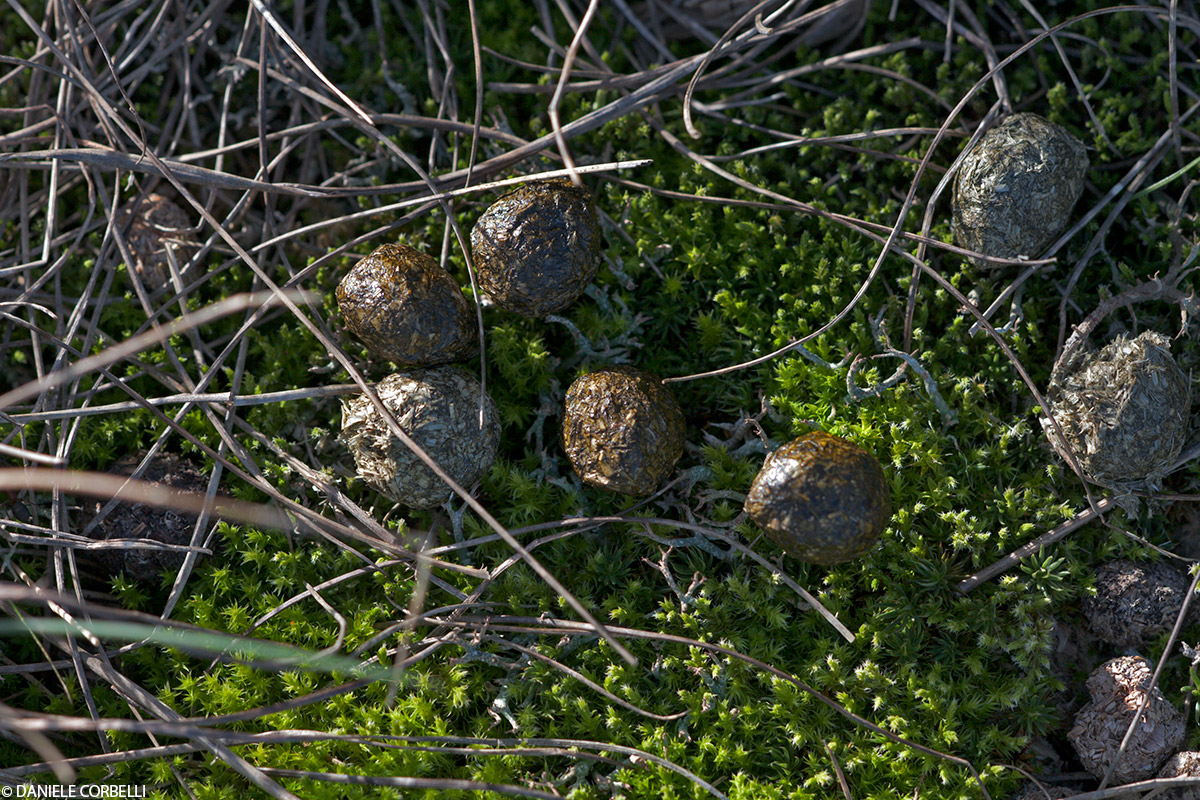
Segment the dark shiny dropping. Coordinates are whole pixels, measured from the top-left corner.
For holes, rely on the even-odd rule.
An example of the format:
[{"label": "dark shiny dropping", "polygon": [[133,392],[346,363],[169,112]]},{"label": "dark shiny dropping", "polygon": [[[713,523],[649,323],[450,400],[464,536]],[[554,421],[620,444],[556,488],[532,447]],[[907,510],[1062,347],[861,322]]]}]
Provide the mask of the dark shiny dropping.
[{"label": "dark shiny dropping", "polygon": [[406,245],[385,243],[360,261],[341,281],[336,291],[339,307],[348,327],[368,348],[373,356],[405,366],[423,366],[441,364],[469,358],[478,342],[474,312],[455,280],[432,258]]},{"label": "dark shiny dropping", "polygon": [[787,443],[768,455],[752,484],[743,508],[773,542],[790,554],[804,561],[825,565],[843,562],[864,554],[875,544],[891,517],[892,509],[889,489],[881,465],[872,455],[851,442],[824,432],[812,432]]},{"label": "dark shiny dropping", "polygon": [[591,195],[563,178],[529,183],[499,199],[478,220],[471,233],[471,247],[479,285],[499,306],[523,316],[539,318],[563,309],[577,299],[596,274],[600,261],[601,237],[597,213]]},{"label": "dark shiny dropping", "polygon": [[617,366],[603,369],[579,378],[569,388],[566,396],[562,435],[564,449],[575,471],[585,483],[614,492],[638,496],[651,494],[671,472],[682,454],[685,437],[685,421],[678,402],[657,376],[627,366]]}]

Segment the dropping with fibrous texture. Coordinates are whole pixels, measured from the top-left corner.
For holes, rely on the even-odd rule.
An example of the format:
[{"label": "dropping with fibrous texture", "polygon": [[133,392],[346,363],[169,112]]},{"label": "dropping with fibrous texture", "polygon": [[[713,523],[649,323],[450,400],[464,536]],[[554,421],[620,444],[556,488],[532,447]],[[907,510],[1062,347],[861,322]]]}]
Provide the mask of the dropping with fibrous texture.
[{"label": "dropping with fibrous texture", "polygon": [[[1066,229],[1070,214],[1081,194],[1089,161],[1084,146],[1064,128],[1032,113],[1018,113],[989,129],[966,156],[955,177],[952,207],[952,225],[956,244],[973,251],[998,258],[1037,257]],[[972,259],[980,267],[998,266],[983,259]]]},{"label": "dropping with fibrous texture", "polygon": [[[392,374],[375,386],[379,399],[394,417],[400,428],[452,478],[467,490],[485,475],[497,455],[500,436],[499,416],[493,400],[483,393],[479,381],[463,370],[445,366]],[[446,483],[391,432],[382,415],[366,395],[358,395],[343,401],[343,418],[341,438],[353,454],[360,478],[393,500],[413,508],[429,508],[444,502],[452,493]]]},{"label": "dropping with fibrous texture", "polygon": [[1041,419],[1051,444],[1066,461],[1072,453],[1087,476],[1098,483],[1120,491],[1156,489],[1181,452],[1186,439],[1191,405],[1189,381],[1170,354],[1167,336],[1147,330],[1131,340],[1121,335],[1097,351],[1078,353],[1054,368],[1047,396],[1051,417]]},{"label": "dropping with fibrous texture", "polygon": [[[1104,663],[1089,676],[1086,682],[1090,700],[1076,715],[1074,726],[1067,735],[1085,769],[1099,779],[1116,762],[1112,780],[1118,785],[1152,777],[1164,761],[1182,745],[1185,733],[1185,718],[1165,697],[1157,686],[1151,687],[1152,671],[1147,660],[1139,656],[1122,656]],[[1145,701],[1146,709],[1118,762],[1117,755],[1130,724]]]},{"label": "dropping with fibrous texture", "polygon": [[651,494],[669,474],[682,454],[685,437],[685,423],[682,411],[668,388],[655,376],[627,365],[602,369],[581,377],[572,383],[566,395],[562,433],[563,445],[573,468],[584,482],[611,491],[633,495]]}]

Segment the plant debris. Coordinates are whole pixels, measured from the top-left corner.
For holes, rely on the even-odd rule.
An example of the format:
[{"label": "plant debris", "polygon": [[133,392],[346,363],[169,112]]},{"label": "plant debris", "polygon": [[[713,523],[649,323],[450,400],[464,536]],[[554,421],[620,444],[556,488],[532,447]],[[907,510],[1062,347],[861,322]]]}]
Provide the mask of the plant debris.
[{"label": "plant debris", "polygon": [[[1200,752],[1194,751],[1181,751],[1172,756],[1159,771],[1156,778],[1200,777]],[[1167,788],[1162,793],[1154,796],[1159,800],[1200,800],[1200,785]]]},{"label": "plant debris", "polygon": [[[494,461],[499,445],[501,428],[495,404],[472,375],[456,367],[437,367],[392,374],[376,385],[376,393],[402,429],[454,480],[467,489],[482,478]],[[390,431],[379,412],[364,394],[343,401],[342,440],[353,453],[360,477],[392,500],[416,509],[431,508],[445,501],[451,494],[449,487]]]},{"label": "plant debris", "polygon": [[562,433],[563,447],[575,471],[585,483],[607,490],[632,495],[651,494],[669,474],[682,454],[686,434],[683,413],[673,395],[656,376],[629,366],[616,366],[602,369],[579,378],[572,383],[566,394]]},{"label": "plant debris", "polygon": [[[964,159],[955,178],[951,220],[956,242],[961,246],[989,256],[1005,258],[1037,257],[1066,229],[1070,213],[1082,193],[1084,177],[1089,165],[1085,147],[1064,128],[1033,113],[1018,113],[987,131]],[[979,267],[996,266],[982,259],[971,259]]]},{"label": "plant debris", "polygon": [[[668,41],[694,36],[699,25],[712,34],[719,36],[759,4],[754,0],[647,0],[636,7],[636,13]],[[869,0],[844,0],[829,3],[820,9],[812,9],[809,3],[796,4],[789,7],[784,15],[772,21],[772,26],[795,25],[802,20],[806,22],[797,38],[797,43],[812,47],[834,40],[849,40],[861,32],[867,16]],[[775,7],[763,7],[757,16],[766,17]],[[745,28],[751,28],[755,25],[752,19]]]},{"label": "plant debris", "polygon": [[529,183],[502,197],[484,212],[471,232],[472,253],[480,287],[501,307],[523,316],[539,318],[563,309],[575,301],[595,276],[600,262],[601,236],[596,208],[590,194],[564,178]]},{"label": "plant debris", "polygon": [[1010,800],[1046,800],[1047,796],[1052,800],[1061,800],[1080,794],[1079,790],[1057,786],[1051,786],[1044,784],[1040,786],[1028,780],[1018,790],[1015,794],[1011,796]]},{"label": "plant debris", "polygon": [[1047,396],[1051,415],[1062,431],[1062,439],[1045,417],[1042,422],[1052,445],[1065,460],[1072,451],[1086,474],[1097,483],[1121,492],[1142,489],[1158,490],[1163,478],[1179,456],[1186,439],[1191,401],[1188,380],[1171,357],[1167,336],[1148,330],[1130,340],[1122,334],[1097,352],[1080,352],[1054,368]]},{"label": "plant debris", "polygon": [[[1114,760],[1131,721],[1146,697],[1152,673],[1149,663],[1141,656],[1121,656],[1104,663],[1087,678],[1086,685],[1091,700],[1077,714],[1074,726],[1067,735],[1086,770],[1098,778],[1103,777]],[[1184,715],[1169,703],[1156,685],[1149,693],[1150,701],[1111,777],[1116,785],[1152,778],[1163,762],[1182,745],[1185,733]]]},{"label": "plant debris", "polygon": [[[189,546],[197,519],[195,515],[141,504],[121,502],[117,504],[96,526],[92,537],[100,541],[141,539],[179,546]],[[95,550],[95,559],[99,566],[111,574],[122,573],[136,580],[156,583],[164,572],[177,571],[184,563],[185,553],[180,550],[119,548],[115,547]],[[202,494],[207,488],[207,478],[188,461],[174,454],[154,456],[146,468],[140,480]],[[122,475],[132,475],[144,453],[121,459],[110,472]],[[93,517],[101,511],[106,502],[96,501],[91,507]]]},{"label": "plant debris", "polygon": [[1083,599],[1082,611],[1092,632],[1106,642],[1122,648],[1140,647],[1148,639],[1172,628],[1191,583],[1185,575],[1163,563],[1138,564],[1123,559],[1101,565],[1095,572],[1096,595]]},{"label": "plant debris", "polygon": [[842,438],[816,430],[798,438],[769,454],[751,486],[743,508],[772,540],[788,553],[804,561],[825,565],[840,563],[861,556],[874,545],[891,517],[892,507],[889,487],[879,461],[862,448]]},{"label": "plant debris", "polygon": [[366,344],[373,355],[406,366],[426,366],[451,362],[469,357],[478,342],[473,309],[453,278],[430,256],[402,244],[384,244],[358,262],[339,283],[336,293],[339,307],[349,329]]}]

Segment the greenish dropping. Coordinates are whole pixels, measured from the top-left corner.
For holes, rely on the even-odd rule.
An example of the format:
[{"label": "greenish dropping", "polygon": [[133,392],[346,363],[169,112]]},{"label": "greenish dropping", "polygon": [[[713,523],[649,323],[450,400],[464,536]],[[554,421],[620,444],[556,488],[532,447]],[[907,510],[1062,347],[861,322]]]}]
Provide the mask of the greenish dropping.
[{"label": "greenish dropping", "polygon": [[600,262],[601,236],[596,208],[590,194],[564,178],[529,183],[502,197],[484,212],[471,231],[472,254],[480,287],[501,307],[525,317],[543,317],[567,307],[577,299],[596,274]]},{"label": "greenish dropping", "polygon": [[[469,488],[487,472],[496,456],[500,437],[500,422],[495,404],[472,375],[455,367],[439,367],[389,375],[375,387],[380,400],[407,435],[460,485]],[[357,395],[343,402],[342,440],[353,453],[360,477],[389,498],[413,508],[430,508],[443,502],[451,495],[448,486],[394,434],[367,395]]]},{"label": "greenish dropping", "polygon": [[406,366],[429,366],[468,358],[478,343],[473,311],[454,279],[431,257],[403,244],[384,244],[357,263],[339,283],[336,293],[339,308],[351,332],[366,344],[372,355]]},{"label": "greenish dropping", "polygon": [[[1071,211],[1081,195],[1089,162],[1084,146],[1064,128],[1032,113],[1014,114],[986,132],[966,156],[955,178],[952,210],[955,239],[960,246],[992,257],[1013,258],[1020,256],[1036,258],[1066,229]],[[979,267],[996,266],[982,259],[971,259]]]},{"label": "greenish dropping", "polygon": [[1189,381],[1170,354],[1170,340],[1162,334],[1148,330],[1133,339],[1119,336],[1098,351],[1077,353],[1055,368],[1047,396],[1055,426],[1046,417],[1042,421],[1053,447],[1066,460],[1071,452],[1090,479],[1119,491],[1158,487],[1182,451],[1187,435],[1191,404]]},{"label": "greenish dropping", "polygon": [[652,493],[669,474],[682,454],[686,434],[683,413],[674,397],[656,376],[628,366],[617,366],[603,369],[577,379],[567,391],[562,430],[563,446],[576,472],[585,483],[611,491],[638,496]]}]

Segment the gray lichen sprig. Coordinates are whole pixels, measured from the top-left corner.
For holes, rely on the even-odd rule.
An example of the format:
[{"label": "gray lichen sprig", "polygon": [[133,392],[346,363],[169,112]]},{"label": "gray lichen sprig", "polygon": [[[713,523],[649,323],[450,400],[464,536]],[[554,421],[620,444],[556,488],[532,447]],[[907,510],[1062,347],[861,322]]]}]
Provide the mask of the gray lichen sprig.
[{"label": "gray lichen sprig", "polygon": [[[881,308],[871,321],[872,336],[881,352],[875,357],[892,357],[900,359],[902,363],[891,376],[869,387],[859,387],[856,376],[866,359],[860,355],[854,357],[846,374],[846,382],[849,398],[855,403],[871,397],[878,397],[900,383],[909,367],[918,377],[946,426],[954,425],[957,421],[957,414],[951,409],[943,398],[932,375],[916,356],[893,347],[882,320],[887,308]],[[822,364],[836,369],[837,365]],[[805,351],[801,353],[813,360]]]}]

